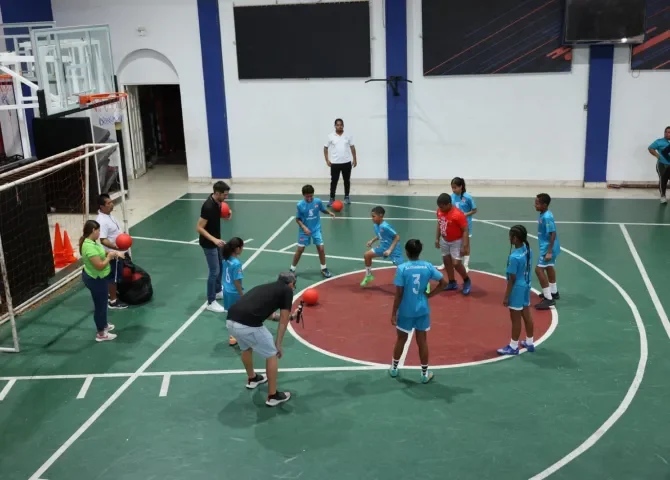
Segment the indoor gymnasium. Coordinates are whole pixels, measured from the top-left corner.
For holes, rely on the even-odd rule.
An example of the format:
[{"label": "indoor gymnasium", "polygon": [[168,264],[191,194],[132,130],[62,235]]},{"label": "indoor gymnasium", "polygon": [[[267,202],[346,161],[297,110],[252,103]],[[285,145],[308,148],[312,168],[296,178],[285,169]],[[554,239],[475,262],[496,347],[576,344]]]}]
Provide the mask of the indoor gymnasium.
[{"label": "indoor gymnasium", "polygon": [[258,479],[307,480],[502,479],[660,480],[670,478],[669,385],[670,333],[665,288],[670,260],[670,213],[665,190],[670,176],[670,7],[666,0],[349,0],[168,0],[0,0],[0,479],[5,480],[163,480]]}]

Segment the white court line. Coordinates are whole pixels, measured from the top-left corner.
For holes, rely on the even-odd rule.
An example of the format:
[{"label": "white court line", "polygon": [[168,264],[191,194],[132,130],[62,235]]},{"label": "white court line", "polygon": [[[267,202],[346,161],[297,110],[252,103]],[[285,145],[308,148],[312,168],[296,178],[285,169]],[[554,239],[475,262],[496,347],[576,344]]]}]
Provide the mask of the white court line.
[{"label": "white court line", "polygon": [[6,384],[0,393],[0,401],[3,401],[6,397],[16,382],[16,380],[14,379],[9,379],[8,383]]},{"label": "white court line", "polygon": [[171,375],[166,373],[163,377],[159,394],[159,397],[166,397],[168,393],[170,383]]},{"label": "white court line", "polygon": [[[561,224],[596,225],[618,225],[622,224],[636,226],[670,226],[670,223],[625,222],[608,222],[586,221],[557,221],[554,223]],[[431,210],[423,208],[402,206],[389,204],[381,204],[369,202],[357,202],[353,201],[351,205],[359,205],[378,206],[424,212],[428,213],[435,214],[435,210]],[[242,198],[236,199],[228,198],[226,202],[256,202],[279,203],[290,203],[297,204],[298,200],[278,199],[250,199]],[[537,219],[516,220],[498,219],[481,219],[473,218],[473,221],[487,223],[493,222],[502,223],[537,223]],[[436,221],[435,218],[418,219],[385,217],[386,220],[406,220],[429,221]],[[180,198],[179,201],[197,201],[201,202],[206,200],[206,196],[202,198]],[[370,217],[337,217],[341,219],[370,220]]]},{"label": "white court line", "polygon": [[[573,252],[561,246],[561,251],[565,252],[591,268],[599,274],[613,286],[625,300],[633,314],[639,334],[640,348],[640,356],[635,374],[632,382],[619,406],[597,430],[580,445],[568,454],[546,469],[534,476],[529,480],[541,480],[549,476],[568,464],[596,444],[623,415],[629,407],[638,391],[644,375],[648,358],[648,345],[645,327],[637,307],[626,291],[613,279],[602,270],[587,260]],[[507,226],[486,221],[487,224],[508,230]],[[528,236],[537,239],[537,237],[529,234]]]},{"label": "white court line", "polygon": [[85,378],[85,380],[76,398],[81,399],[85,398],[86,395],[94,378],[91,374]]},{"label": "white court line", "polygon": [[415,330],[413,328],[410,333],[409,332],[408,337],[404,346],[403,349],[400,359],[399,358],[398,368],[403,368],[411,345]]},{"label": "white court line", "polygon": [[293,244],[287,246],[279,250],[279,252],[285,252],[294,248],[295,247],[299,246],[298,245],[297,243],[293,243]]},{"label": "white court line", "polygon": [[[70,437],[52,455],[28,480],[39,480],[43,474],[49,469],[54,462],[60,458],[79,437],[87,431],[90,427],[135,381],[173,342],[197,319],[207,306],[206,301],[169,339],[144,362],[140,368],[127,379]],[[261,247],[252,254],[242,267],[244,269],[294,220],[292,215],[288,220],[271,235]]]},{"label": "white court line", "polygon": [[[141,237],[135,236],[132,238],[139,240],[151,241],[187,245],[193,245],[191,242],[147,237]],[[349,260],[358,262],[363,261],[363,253],[360,257],[351,257],[345,256],[327,255],[327,259]],[[294,253],[290,251],[267,249],[263,249],[263,253],[275,253],[293,255]],[[392,264],[392,261],[377,259],[373,259],[373,263]],[[303,253],[303,256],[307,256],[318,257],[318,254],[312,253]],[[254,252],[260,250],[256,248],[246,248],[244,249]],[[290,248],[298,244],[294,244],[284,248]]]},{"label": "white court line", "polygon": [[[195,244],[199,244],[199,238],[195,238],[197,239],[192,240],[189,242],[186,243]],[[134,237],[132,238],[137,238],[135,237]]]},{"label": "white court line", "polygon": [[654,287],[641,260],[639,254],[625,225],[621,224],[620,228],[626,241],[645,285],[651,298],[655,308],[668,337],[670,337],[670,322]]},{"label": "white court line", "polygon": [[245,245],[246,244],[251,242],[255,239],[251,238],[248,238],[250,239],[244,240]]}]

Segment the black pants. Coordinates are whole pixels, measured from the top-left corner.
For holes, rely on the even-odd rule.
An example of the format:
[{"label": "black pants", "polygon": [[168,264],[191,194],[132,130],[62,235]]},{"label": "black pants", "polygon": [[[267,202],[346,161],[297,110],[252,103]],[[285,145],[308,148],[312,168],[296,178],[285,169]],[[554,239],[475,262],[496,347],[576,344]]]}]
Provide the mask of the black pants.
[{"label": "black pants", "polygon": [[348,197],[350,193],[350,182],[352,167],[352,161],[347,163],[339,164],[331,164],[331,173],[330,196],[331,199],[335,198],[335,196],[339,179],[341,172],[343,179],[344,183],[345,197]]},{"label": "black pants", "polygon": [[659,190],[662,197],[666,197],[666,192],[667,184],[670,179],[670,165],[662,164],[664,163],[657,162],[656,168],[659,178]]}]

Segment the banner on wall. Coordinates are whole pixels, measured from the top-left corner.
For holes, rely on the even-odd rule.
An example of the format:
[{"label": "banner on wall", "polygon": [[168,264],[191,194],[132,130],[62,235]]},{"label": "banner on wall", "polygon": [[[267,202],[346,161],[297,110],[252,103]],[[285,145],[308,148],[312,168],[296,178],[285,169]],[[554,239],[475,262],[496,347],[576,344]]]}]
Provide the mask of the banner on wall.
[{"label": "banner on wall", "polygon": [[631,66],[632,70],[670,70],[670,6],[667,0],[648,0],[645,26],[646,40],[643,44],[636,46],[631,49]]},{"label": "banner on wall", "polygon": [[571,71],[572,49],[561,44],[564,13],[562,0],[484,0],[465,2],[461,0],[422,0],[423,67],[425,76],[526,73],[544,73],[567,72]]}]

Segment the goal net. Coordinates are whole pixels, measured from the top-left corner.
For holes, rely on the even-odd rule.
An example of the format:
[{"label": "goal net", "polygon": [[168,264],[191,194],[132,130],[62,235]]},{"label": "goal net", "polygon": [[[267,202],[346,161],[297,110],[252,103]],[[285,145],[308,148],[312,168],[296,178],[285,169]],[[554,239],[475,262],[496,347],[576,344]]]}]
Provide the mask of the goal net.
[{"label": "goal net", "polygon": [[[79,283],[81,268],[78,242],[87,219],[96,217],[97,211],[97,197],[100,192],[97,165],[119,148],[117,143],[84,145],[45,159],[37,161],[3,172],[0,164],[0,352],[19,352],[18,319]],[[125,224],[125,209],[121,209]]]}]

